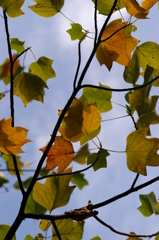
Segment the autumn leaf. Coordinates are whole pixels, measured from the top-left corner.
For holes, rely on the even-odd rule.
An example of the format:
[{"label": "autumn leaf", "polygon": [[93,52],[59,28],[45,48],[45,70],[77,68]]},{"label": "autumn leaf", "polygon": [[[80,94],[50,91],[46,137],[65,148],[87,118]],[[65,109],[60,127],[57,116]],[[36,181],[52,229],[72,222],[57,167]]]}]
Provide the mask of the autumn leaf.
[{"label": "autumn leaf", "polygon": [[25,13],[20,9],[22,5],[23,5],[25,0],[4,0],[1,6],[3,9],[8,15],[8,16],[13,18],[18,17],[23,14]]},{"label": "autumn leaf", "polygon": [[154,6],[158,1],[159,0],[144,0],[141,4],[141,5],[144,9],[148,10]]},{"label": "autumn leaf", "polygon": [[[34,200],[42,206],[44,207],[51,212],[53,209],[64,206],[68,203],[70,196],[72,193],[75,187],[76,186],[70,186],[68,185],[71,179],[71,175],[63,176],[58,177],[58,175],[56,176],[47,178],[44,184],[37,182],[36,183],[33,190],[33,196]],[[66,170],[65,169],[64,173],[70,173],[72,172],[72,168],[70,168]],[[56,174],[54,171],[49,174]]]},{"label": "autumn leaf", "polygon": [[159,166],[159,156],[157,153],[157,152],[159,149],[159,139],[156,138],[146,139],[146,136],[148,129],[146,128],[147,129],[137,130],[128,135],[127,140],[126,150],[127,160],[127,165],[130,171],[132,171],[143,175],[147,175],[146,167],[149,166]]},{"label": "autumn leaf", "polygon": [[24,45],[25,41],[21,41],[17,38],[11,38],[11,49],[16,50],[19,55],[23,50],[24,52],[24,48],[25,49],[23,45]]},{"label": "autumn leaf", "polygon": [[[107,15],[109,14],[112,7],[114,3],[114,0],[104,1],[106,0],[98,0],[97,3],[97,10],[98,10],[100,14]],[[125,3],[124,0],[118,0],[116,6],[114,10],[114,12],[119,10],[125,7]],[[91,0],[94,2],[95,4],[95,0]]]},{"label": "autumn leaf", "polygon": [[0,93],[0,100],[6,95],[4,93]]},{"label": "autumn leaf", "polygon": [[83,37],[85,33],[83,32],[82,31],[82,26],[80,24],[76,23],[71,23],[71,27],[73,28],[67,30],[66,32],[70,35],[72,41],[75,40],[79,39],[77,40],[79,40]]},{"label": "autumn leaf", "polygon": [[40,204],[36,201],[34,200],[33,196],[33,192],[32,190],[31,194],[30,194],[28,199],[27,202],[25,209],[25,213],[29,213],[40,214],[45,214],[47,210],[47,209]]},{"label": "autumn leaf", "polygon": [[59,129],[59,131],[65,139],[69,140],[73,142],[82,141],[82,139],[87,135],[89,139],[89,133],[96,130],[100,127],[101,121],[101,116],[99,111],[95,104],[90,105],[87,109],[80,100],[77,99],[76,98],[67,112],[65,117],[64,117],[62,126]]},{"label": "autumn leaf", "polygon": [[134,232],[130,232],[131,235],[135,235],[133,236],[129,236],[126,240],[143,240],[137,237],[135,237],[136,234]]},{"label": "autumn leaf", "polygon": [[34,62],[30,64],[30,69],[32,74],[36,75],[43,79],[44,83],[45,82],[50,78],[55,78],[56,76],[54,69],[52,68],[53,60],[45,57],[43,56],[44,57],[40,57],[37,62]]},{"label": "autumn leaf", "polygon": [[102,239],[98,236],[96,236],[90,239],[91,240],[100,240]]},{"label": "autumn leaf", "polygon": [[152,215],[153,213],[157,215],[158,213],[157,209],[156,208],[157,203],[155,194],[152,191],[150,194],[142,195],[141,193],[140,198],[140,200],[142,205],[139,207],[138,208],[139,211],[146,217],[148,217]]},{"label": "autumn leaf", "polygon": [[[46,170],[50,170],[58,166],[58,173],[60,173],[65,170],[72,161],[74,156],[74,151],[73,146],[71,142],[66,140],[62,137],[60,136],[56,136],[54,144],[50,149],[48,154],[47,155]],[[44,148],[39,149],[43,152],[45,151],[46,147],[42,147]]]},{"label": "autumn leaf", "polygon": [[[96,54],[96,56],[100,64],[101,65],[105,64],[108,69],[110,70],[112,66],[113,61],[115,61],[120,64],[126,66],[131,65],[131,53],[139,41],[131,36],[128,36],[124,34],[127,23],[125,21],[124,23],[117,20],[115,21],[111,22],[104,30],[101,40],[102,41],[97,49]],[[115,34],[113,33],[120,29],[122,29]],[[110,39],[106,40],[104,40],[108,38]]]},{"label": "autumn leaf", "polygon": [[3,185],[4,184],[9,182],[9,181],[6,177],[1,171],[0,173],[0,189]]},{"label": "autumn leaf", "polygon": [[147,14],[148,16],[149,11],[141,7],[140,7],[139,3],[135,0],[125,0],[125,4],[127,12],[132,16],[136,17],[134,18],[142,19],[146,18]]},{"label": "autumn leaf", "polygon": [[21,148],[23,145],[29,142],[31,142],[31,140],[27,139],[26,138],[28,130],[24,128],[20,127],[13,127],[11,126],[12,118],[6,119],[8,120],[2,119],[0,122],[0,151],[1,151],[6,154],[14,154],[23,153],[22,149]]},{"label": "autumn leaf", "polygon": [[90,153],[88,149],[88,143],[87,143],[81,147],[78,151],[77,153],[76,151],[76,153],[73,160],[74,161],[80,164],[85,164],[86,163],[86,159],[87,157]]},{"label": "autumn leaf", "polygon": [[40,222],[39,226],[42,231],[46,231],[51,225],[52,223],[49,221],[44,219],[43,218]]},{"label": "autumn leaf", "polygon": [[44,93],[43,92],[43,88],[48,88],[45,82],[39,77],[30,73],[23,72],[22,74],[18,75],[14,81],[13,88],[13,93],[15,96],[17,93],[20,97],[25,107],[32,99],[33,100],[39,101],[43,103],[43,97]]},{"label": "autumn leaf", "polygon": [[[0,233],[1,239],[4,239],[10,228],[10,226],[5,224],[0,224]],[[12,239],[12,240],[16,240],[16,238],[15,233]]]},{"label": "autumn leaf", "polygon": [[[82,239],[84,225],[84,221],[80,222],[73,222],[73,220],[71,219],[65,219],[61,220],[55,220],[55,223],[57,227],[59,233],[62,237],[63,239],[72,240],[77,240]],[[56,231],[55,231],[54,227],[52,227],[52,231],[53,235],[52,240],[57,240],[60,238],[57,235]]]},{"label": "autumn leaf", "polygon": [[31,6],[28,7],[37,14],[43,17],[51,17],[58,13],[62,8],[64,4],[64,0],[44,0],[46,1],[42,0],[33,0],[38,4]]}]

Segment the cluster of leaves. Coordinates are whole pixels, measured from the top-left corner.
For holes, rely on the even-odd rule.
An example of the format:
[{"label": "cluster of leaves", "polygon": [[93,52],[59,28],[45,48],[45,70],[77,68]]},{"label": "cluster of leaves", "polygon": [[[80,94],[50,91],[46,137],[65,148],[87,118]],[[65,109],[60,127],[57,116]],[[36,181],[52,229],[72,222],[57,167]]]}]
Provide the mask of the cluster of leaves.
[{"label": "cluster of leaves", "polygon": [[[93,167],[94,171],[107,167],[107,157],[111,154],[104,148],[99,140],[97,145],[98,152],[90,153],[88,147],[88,142],[97,137],[101,130],[101,126],[102,114],[112,110],[111,98],[113,89],[108,86],[99,83],[99,86],[87,85],[82,85],[85,72],[79,77],[79,81],[75,76],[73,93],[63,110],[59,110],[59,119],[47,146],[41,147],[43,154],[34,176],[21,183],[20,174],[23,174],[22,169],[30,164],[23,164],[17,154],[23,153],[21,147],[32,140],[26,139],[27,130],[21,127],[14,127],[14,114],[11,112],[11,118],[0,120],[0,146],[1,156],[6,162],[8,170],[11,174],[17,175],[18,181],[13,187],[21,190],[24,198],[21,205],[23,216],[17,220],[20,224],[24,218],[29,218],[31,213],[32,218],[41,218],[40,229],[45,232],[52,226],[53,239],[82,239],[84,224],[85,219],[92,216],[97,213],[92,211],[90,206],[65,213],[59,220],[55,220],[51,216],[46,214],[48,210],[51,214],[54,209],[64,206],[68,203],[75,186],[69,186],[70,181],[81,189],[89,184],[80,170],[76,172],[72,173],[72,167],[67,168],[73,160],[81,164],[88,164],[88,168]],[[159,149],[159,139],[155,138],[147,138],[147,136],[151,136],[150,125],[159,123],[159,116],[156,111],[156,107],[158,96],[150,96],[150,92],[153,86],[158,87],[159,83],[158,77],[159,73],[159,44],[152,42],[148,42],[138,45],[139,41],[130,35],[137,30],[132,20],[133,18],[140,19],[146,19],[149,12],[158,0],[144,0],[141,5],[135,0],[110,1],[98,0],[93,0],[95,7],[95,15],[97,9],[101,15],[105,15],[109,18],[114,12],[125,8],[130,17],[127,22],[120,19],[104,24],[98,38],[95,42],[93,51],[100,65],[105,65],[110,72],[114,61],[126,67],[123,76],[126,82],[133,85],[132,90],[128,91],[125,97],[127,104],[127,112],[133,119],[133,114],[136,110],[139,118],[135,124],[135,131],[129,134],[127,138],[125,153],[127,157],[127,165],[129,170],[138,174],[147,175],[146,166],[159,166],[159,156],[157,152]],[[8,40],[9,49],[16,50],[17,54],[9,56],[0,67],[0,78],[6,84],[11,84],[11,98],[15,95],[19,96],[25,106],[33,100],[44,102],[44,88],[48,88],[46,83],[49,78],[56,78],[55,70],[52,68],[53,60],[43,56],[36,61],[30,64],[29,72],[24,72],[24,67],[20,66],[19,57],[30,49],[24,47],[24,43],[15,37]],[[36,4],[28,7],[37,14],[43,17],[51,17],[60,12],[64,4],[64,0],[35,0]],[[153,213],[159,215],[159,205],[153,192],[146,195],[140,195],[140,199],[142,204],[138,209],[145,216],[149,216]],[[11,1],[13,0],[1,0],[0,5],[4,13],[5,23],[7,27],[7,15],[10,17],[18,17],[23,14],[21,8],[25,0]],[[79,40],[78,46],[80,51],[80,46],[83,40],[85,40],[89,32],[83,29],[79,23],[71,23],[71,29],[67,30],[71,37],[71,40]],[[0,235],[7,238],[7,231],[10,235],[9,225],[0,225]],[[9,181],[4,174],[0,173],[0,188]],[[81,147],[75,155],[73,144],[75,142],[79,142]],[[78,99],[75,95],[83,88],[82,96]],[[139,77],[145,79],[142,85],[137,84]],[[47,155],[45,170],[41,168]],[[28,234],[24,240],[35,239]],[[134,238],[133,233],[128,235],[129,239]],[[46,178],[45,182],[41,184],[40,180]],[[0,93],[0,98],[4,97],[4,93]],[[58,171],[51,171],[58,166]],[[43,234],[39,234],[39,237],[44,238]],[[92,239],[100,239],[98,236]],[[10,228],[13,234],[14,229]],[[155,236],[157,240],[159,236]]]}]

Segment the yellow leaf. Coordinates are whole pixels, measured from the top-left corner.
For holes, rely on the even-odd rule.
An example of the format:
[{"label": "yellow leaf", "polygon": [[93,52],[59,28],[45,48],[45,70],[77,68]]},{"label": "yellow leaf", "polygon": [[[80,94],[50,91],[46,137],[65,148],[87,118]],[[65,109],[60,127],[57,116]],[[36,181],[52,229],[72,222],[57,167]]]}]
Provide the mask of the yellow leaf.
[{"label": "yellow leaf", "polygon": [[148,18],[146,17],[149,12],[149,11],[141,7],[140,7],[139,3],[135,0],[125,0],[126,9],[127,11],[130,15],[135,17],[136,18],[141,19]]},{"label": "yellow leaf", "polygon": [[0,151],[1,151],[6,154],[11,154],[11,153],[15,155],[15,154],[22,153],[23,151],[21,148],[23,145],[29,142],[31,142],[31,140],[27,139],[26,138],[28,130],[24,128],[20,127],[13,127],[11,126],[12,118],[6,119],[8,120],[2,119],[0,122]]},{"label": "yellow leaf", "polygon": [[[54,145],[51,147],[49,152],[47,156],[46,168],[44,169],[50,170],[58,166],[58,173],[60,173],[66,169],[73,159],[74,155],[74,150],[71,142],[66,140],[62,137],[61,136],[57,136],[55,139]],[[43,152],[45,151],[46,147],[42,147],[44,148],[39,149]]]},{"label": "yellow leaf", "polygon": [[4,0],[1,6],[4,10],[6,13],[7,11],[8,16],[13,18],[18,17],[23,14],[25,13],[20,9],[22,5],[23,5],[25,0]]},{"label": "yellow leaf", "polygon": [[[106,38],[110,37],[109,39],[101,43],[100,44],[96,52],[96,56],[100,64],[101,65],[105,64],[108,69],[110,70],[112,66],[113,61],[115,61],[120,64],[126,66],[131,65],[131,53],[132,51],[138,43],[139,41],[131,36],[127,36],[124,34],[125,28],[122,29],[121,28],[127,25],[127,23],[123,23],[118,20],[113,22],[112,22],[107,26],[106,27],[103,33],[101,40],[108,39]],[[119,29],[121,30],[111,37],[110,36]]]},{"label": "yellow leaf", "polygon": [[79,99],[75,99],[71,106],[64,117],[62,126],[59,129],[59,131],[65,139],[75,142],[82,140],[85,136],[89,136],[89,132],[90,133],[95,130],[98,129],[101,123],[101,116],[96,104],[92,104],[87,109]]},{"label": "yellow leaf", "polygon": [[127,156],[127,165],[129,169],[130,170],[137,173],[144,175],[147,175],[146,166],[159,166],[159,156],[157,153],[157,152],[159,149],[159,139],[157,138],[146,139],[146,135],[148,130],[148,128],[145,128],[145,129],[133,131],[127,138],[126,154]]},{"label": "yellow leaf", "polygon": [[157,0],[144,0],[141,4],[144,9],[147,10],[149,10],[152,6],[153,8],[153,4],[154,5],[159,1]]}]

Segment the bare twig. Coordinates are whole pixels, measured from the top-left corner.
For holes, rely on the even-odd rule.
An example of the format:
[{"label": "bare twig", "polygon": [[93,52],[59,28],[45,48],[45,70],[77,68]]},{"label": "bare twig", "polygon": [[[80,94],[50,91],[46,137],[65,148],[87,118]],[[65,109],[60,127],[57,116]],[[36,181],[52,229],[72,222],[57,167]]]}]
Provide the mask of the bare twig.
[{"label": "bare twig", "polygon": [[97,24],[97,0],[95,0],[95,4],[94,17],[94,22],[95,34],[94,43],[94,47],[95,47],[97,40],[98,31]]},{"label": "bare twig", "polygon": [[56,221],[52,220],[51,221],[56,233],[59,240],[63,240],[62,239],[59,232],[55,222]]},{"label": "bare twig", "polygon": [[30,49],[32,48],[30,47],[27,48],[19,54],[17,55],[13,62],[13,65],[17,59]]}]

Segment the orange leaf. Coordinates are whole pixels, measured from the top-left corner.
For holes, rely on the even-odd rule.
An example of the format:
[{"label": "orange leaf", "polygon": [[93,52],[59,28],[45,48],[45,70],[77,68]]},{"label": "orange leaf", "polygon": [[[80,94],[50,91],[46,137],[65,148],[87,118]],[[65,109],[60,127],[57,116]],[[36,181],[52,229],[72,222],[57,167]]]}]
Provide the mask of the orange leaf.
[{"label": "orange leaf", "polygon": [[152,6],[153,8],[153,4],[154,5],[159,1],[157,0],[144,0],[141,4],[144,9],[147,10],[149,10]]},{"label": "orange leaf", "polygon": [[[57,136],[55,139],[54,145],[51,147],[49,152],[47,156],[46,169],[49,170],[50,170],[58,166],[58,173],[60,173],[66,169],[69,164],[70,164],[73,159],[74,155],[74,151],[73,146],[71,142],[66,140],[62,137],[61,136]],[[44,148],[39,149],[43,152],[45,151],[46,147],[42,147]]]},{"label": "orange leaf", "polygon": [[[106,27],[101,38],[101,40],[108,39],[106,38],[110,37],[109,39],[101,43],[97,49],[96,54],[96,56],[100,64],[101,65],[105,64],[108,69],[110,70],[112,66],[113,61],[115,61],[122,65],[126,66],[131,65],[131,53],[132,51],[138,43],[139,41],[131,36],[128,36],[124,34],[125,30],[124,26],[128,25],[126,24],[128,23],[123,23],[118,20],[112,22],[107,26]],[[119,29],[122,29],[119,31],[111,37],[110,36]],[[120,28],[124,27],[123,28],[123,29]]]},{"label": "orange leaf", "polygon": [[126,9],[128,13],[132,16],[136,17],[134,18],[142,19],[146,18],[146,17],[149,12],[148,10],[141,7],[140,6],[136,0],[125,0]]},{"label": "orange leaf", "polygon": [[[0,79],[2,79],[2,78],[10,76],[10,61],[8,57],[4,62],[2,66],[3,70],[2,68],[2,71],[0,75]],[[19,65],[19,60],[18,60],[16,61],[15,61],[13,69],[13,74],[14,74]],[[14,62],[14,58],[15,59],[17,55],[15,53],[12,58]]]},{"label": "orange leaf", "polygon": [[31,140],[27,139],[26,138],[28,130],[24,128],[20,127],[13,127],[11,126],[12,118],[6,119],[8,120],[2,119],[0,122],[0,151],[1,151],[6,154],[11,154],[11,153],[15,155],[15,154],[22,153],[23,151],[21,148],[23,145],[29,142],[31,142]]}]

